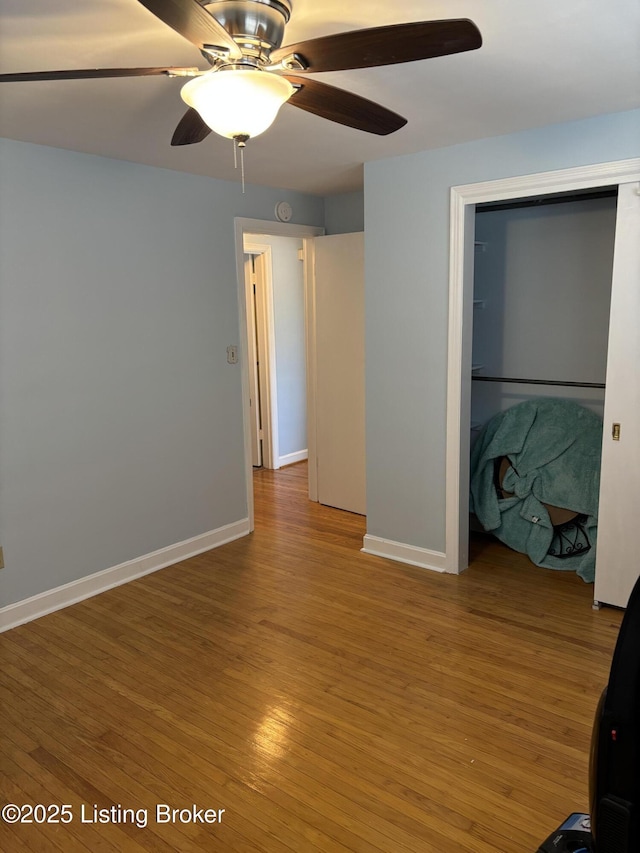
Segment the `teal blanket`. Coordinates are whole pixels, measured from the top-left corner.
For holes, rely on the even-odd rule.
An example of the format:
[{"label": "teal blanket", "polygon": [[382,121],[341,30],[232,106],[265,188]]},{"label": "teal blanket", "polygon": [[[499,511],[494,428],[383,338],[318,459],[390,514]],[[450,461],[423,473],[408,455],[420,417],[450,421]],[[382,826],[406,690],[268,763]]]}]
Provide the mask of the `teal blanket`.
[{"label": "teal blanket", "polygon": [[[586,582],[594,581],[602,433],[602,421],[597,415],[573,402],[553,399],[538,399],[524,402],[494,416],[484,427],[473,449],[471,458],[470,507],[484,528],[515,550],[527,554],[536,565],[552,569],[573,570]],[[554,529],[544,504],[565,508],[580,513],[580,541],[572,556],[555,557],[558,532]],[[513,493],[513,497],[499,499],[494,480],[496,460],[506,456],[512,464],[502,483],[505,492]]]}]

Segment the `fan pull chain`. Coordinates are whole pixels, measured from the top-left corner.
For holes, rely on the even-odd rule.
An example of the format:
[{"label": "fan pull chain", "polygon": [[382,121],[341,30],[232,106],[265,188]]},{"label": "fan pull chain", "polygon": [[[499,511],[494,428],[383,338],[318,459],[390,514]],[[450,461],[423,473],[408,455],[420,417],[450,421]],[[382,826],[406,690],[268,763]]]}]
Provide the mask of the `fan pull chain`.
[{"label": "fan pull chain", "polygon": [[246,141],[250,138],[246,135],[238,135],[234,137],[234,168],[238,169],[237,154],[237,149],[240,149],[241,178],[242,184],[242,193],[245,194],[245,175],[244,154],[244,150],[246,147]]}]

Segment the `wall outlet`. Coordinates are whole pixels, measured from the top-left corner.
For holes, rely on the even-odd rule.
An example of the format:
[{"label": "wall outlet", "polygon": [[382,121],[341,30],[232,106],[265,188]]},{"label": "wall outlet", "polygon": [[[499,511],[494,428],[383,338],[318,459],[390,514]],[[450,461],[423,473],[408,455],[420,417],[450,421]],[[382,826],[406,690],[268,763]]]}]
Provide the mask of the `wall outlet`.
[{"label": "wall outlet", "polygon": [[232,345],[227,347],[227,362],[230,364],[234,364],[238,363],[238,346]]}]

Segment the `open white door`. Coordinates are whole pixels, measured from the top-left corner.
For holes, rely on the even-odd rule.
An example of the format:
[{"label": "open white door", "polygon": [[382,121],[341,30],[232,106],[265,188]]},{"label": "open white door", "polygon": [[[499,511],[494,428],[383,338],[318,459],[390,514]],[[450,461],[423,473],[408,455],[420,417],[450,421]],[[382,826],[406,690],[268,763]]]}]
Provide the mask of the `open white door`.
[{"label": "open white door", "polygon": [[366,514],[365,448],[364,341],[364,233],[354,233],[320,237],[315,240],[316,415],[317,496],[320,503],[361,514]]},{"label": "open white door", "polygon": [[[271,246],[246,240],[245,249],[250,258],[250,268],[245,264],[245,276],[248,348],[249,381],[253,464],[272,469],[278,469],[278,438],[277,384],[275,370],[275,343]],[[259,457],[255,454],[254,445],[259,444]]]},{"label": "open white door", "polygon": [[640,385],[638,381],[638,367],[640,363],[640,182],[620,184],[618,195],[607,370],[598,526],[597,555],[594,597],[597,602],[625,607],[634,584],[640,574],[635,534],[640,504]]},{"label": "open white door", "polygon": [[249,389],[249,402],[251,426],[251,447],[253,467],[260,467],[262,463],[261,420],[258,368],[257,339],[255,309],[254,284],[254,261],[251,255],[246,254],[244,263],[246,299],[246,312],[248,355]]}]

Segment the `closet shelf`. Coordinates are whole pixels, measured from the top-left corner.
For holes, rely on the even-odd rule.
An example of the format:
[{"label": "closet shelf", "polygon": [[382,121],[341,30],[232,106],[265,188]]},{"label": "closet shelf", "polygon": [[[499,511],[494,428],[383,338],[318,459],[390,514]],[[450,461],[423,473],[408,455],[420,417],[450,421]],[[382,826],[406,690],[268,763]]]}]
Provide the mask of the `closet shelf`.
[{"label": "closet shelf", "polygon": [[[485,376],[473,375],[472,380],[513,384],[541,385],[571,387],[578,387],[602,389],[606,387],[604,383],[574,382],[574,381],[548,380]],[[476,373],[476,369],[480,369],[482,365],[472,366],[472,373]]]}]

